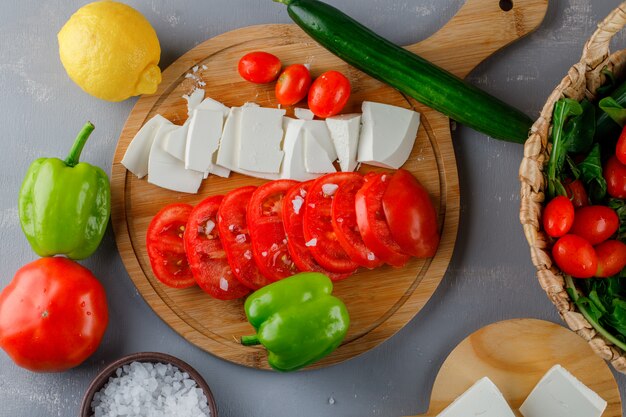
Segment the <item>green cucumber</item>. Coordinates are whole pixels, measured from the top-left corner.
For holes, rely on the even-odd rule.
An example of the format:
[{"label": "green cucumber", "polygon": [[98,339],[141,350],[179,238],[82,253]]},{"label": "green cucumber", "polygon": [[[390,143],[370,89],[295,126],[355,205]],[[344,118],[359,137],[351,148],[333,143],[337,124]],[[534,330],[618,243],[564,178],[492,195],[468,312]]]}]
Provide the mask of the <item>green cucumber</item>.
[{"label": "green cucumber", "polygon": [[527,115],[443,69],[383,38],[337,9],[318,0],[273,0],[288,5],[288,15],[310,36],[328,50],[356,68],[414,98],[420,102],[447,115],[457,121],[494,138],[524,144],[533,122]]}]

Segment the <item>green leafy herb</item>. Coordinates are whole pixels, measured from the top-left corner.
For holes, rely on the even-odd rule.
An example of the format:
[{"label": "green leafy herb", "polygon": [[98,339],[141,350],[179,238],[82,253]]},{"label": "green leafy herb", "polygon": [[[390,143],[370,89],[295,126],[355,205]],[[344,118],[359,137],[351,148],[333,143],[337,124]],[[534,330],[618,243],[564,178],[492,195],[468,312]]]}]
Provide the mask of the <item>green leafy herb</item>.
[{"label": "green leafy herb", "polygon": [[592,145],[595,132],[595,123],[596,117],[595,106],[589,100],[585,99],[580,102],[582,109],[582,113],[569,119],[564,126],[563,131],[563,143],[569,153],[584,153],[589,151]]},{"label": "green leafy herb", "polygon": [[604,111],[615,123],[622,127],[626,124],[626,109],[618,102],[612,97],[606,97],[599,101],[599,108]]},{"label": "green leafy herb", "polygon": [[614,73],[607,68],[607,66],[604,66],[601,71],[601,74],[605,75],[607,81],[602,86],[598,88],[596,92],[599,97],[603,97],[609,94],[614,90],[617,83]]},{"label": "green leafy herb", "polygon": [[619,228],[617,234],[617,239],[625,243],[626,243],[626,201],[623,199],[618,199],[614,198],[614,199],[609,200],[608,205],[611,208],[616,212],[619,218],[620,222]]},{"label": "green leafy herb", "polygon": [[558,195],[566,195],[565,189],[561,181],[563,167],[566,157],[568,149],[567,137],[564,133],[564,126],[568,119],[573,116],[580,116],[583,112],[583,108],[581,104],[573,99],[566,98],[558,100],[555,104],[553,115],[552,148],[550,158],[547,169],[548,181],[548,197],[552,198]]},{"label": "green leafy herb", "polygon": [[600,146],[597,142],[593,147],[591,151],[583,161],[578,165],[583,181],[588,187],[589,195],[593,202],[600,202],[605,197],[607,188],[606,180],[604,179],[600,151]]}]

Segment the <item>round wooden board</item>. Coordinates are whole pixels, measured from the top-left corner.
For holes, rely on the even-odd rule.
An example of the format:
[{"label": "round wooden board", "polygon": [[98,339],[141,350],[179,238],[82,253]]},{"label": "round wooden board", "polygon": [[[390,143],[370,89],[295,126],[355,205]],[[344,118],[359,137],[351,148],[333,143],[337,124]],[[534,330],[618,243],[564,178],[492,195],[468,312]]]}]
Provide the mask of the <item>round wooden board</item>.
[{"label": "round wooden board", "polygon": [[[352,95],[343,113],[360,112],[361,101],[370,100],[414,109],[422,114],[421,124],[412,153],[404,168],[412,172],[429,191],[438,213],[442,239],[436,257],[427,260],[412,259],[404,268],[396,269],[386,266],[370,271],[361,269],[349,279],[336,283],[334,293],[346,303],[351,317],[350,331],[342,345],[328,357],[311,367],[321,367],[343,361],[377,346],[404,326],[426,303],[443,277],[451,257],[459,222],[459,191],[456,164],[447,118],[348,65],[319,46],[295,25],[262,25],[232,31],[206,41],[184,55],[163,72],[163,80],[156,94],[140,98],[124,126],[114,157],[112,171],[112,219],[118,248],[129,275],[146,301],[163,320],[186,339],[208,352],[231,362],[258,368],[268,368],[265,351],[259,347],[242,347],[237,338],[254,331],[245,318],[243,300],[221,301],[213,299],[196,287],[183,290],[170,289],[154,279],[146,252],[145,239],[147,226],[159,209],[172,202],[196,204],[207,196],[222,194],[241,186],[261,184],[265,181],[233,173],[228,179],[211,176],[204,182],[197,195],[188,195],[161,189],[133,176],[120,163],[128,145],[143,123],[158,113],[179,125],[187,119],[186,103],[182,96],[191,92],[201,80],[207,95],[229,106],[239,106],[250,100],[266,107],[276,107],[272,85],[257,85],[243,81],[235,70],[239,58],[249,51],[264,50],[279,56],[285,66],[294,63],[309,63],[314,77],[331,68],[343,72],[352,83]],[[431,60],[437,61],[437,56],[463,76],[489,54],[534,29],[542,19],[547,5],[546,0],[527,0],[517,7],[525,11],[517,18],[479,0],[470,0],[450,23],[433,37],[410,48],[421,52]],[[478,35],[470,38],[455,26]],[[448,60],[458,47],[457,61]],[[493,25],[485,31],[485,18]],[[287,108],[287,116],[293,116],[293,108]],[[361,173],[374,168],[362,166]],[[191,73],[199,79],[185,77]]]}]

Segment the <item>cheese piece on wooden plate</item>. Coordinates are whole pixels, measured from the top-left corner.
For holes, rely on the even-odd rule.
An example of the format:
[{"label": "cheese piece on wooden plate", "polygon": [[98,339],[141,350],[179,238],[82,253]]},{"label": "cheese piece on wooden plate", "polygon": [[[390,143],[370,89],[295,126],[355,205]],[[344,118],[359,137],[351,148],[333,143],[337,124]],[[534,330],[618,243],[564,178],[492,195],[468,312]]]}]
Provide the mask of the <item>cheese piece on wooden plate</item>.
[{"label": "cheese piece on wooden plate", "polygon": [[302,181],[313,179],[317,177],[317,175],[306,172],[304,160],[305,150],[304,120],[293,119],[288,117],[284,117],[283,124],[283,129],[285,133],[283,144],[283,148],[285,155],[281,170],[281,178]]},{"label": "cheese piece on wooden plate", "polygon": [[174,157],[182,161],[186,160],[185,159],[185,152],[187,137],[190,122],[190,118],[181,126],[177,126],[177,128],[172,130],[168,133],[164,139],[163,144],[164,150]]},{"label": "cheese piece on wooden plate", "polygon": [[230,110],[230,109],[222,103],[207,96],[201,103],[196,106],[196,109],[203,110],[211,110],[221,112],[225,120],[228,115]]},{"label": "cheese piece on wooden plate", "polygon": [[560,365],[555,365],[545,374],[526,399],[520,408],[521,414],[525,417],[600,417],[607,406],[607,402],[577,379]]},{"label": "cheese piece on wooden plate", "polygon": [[515,417],[514,413],[501,393],[492,381],[488,378],[484,377],[477,382],[440,413],[436,417]]},{"label": "cheese piece on wooden plate", "polygon": [[210,110],[195,109],[192,115],[187,136],[185,154],[185,168],[203,172],[209,171],[213,164],[213,154],[217,151],[222,133],[223,117],[222,113]]},{"label": "cheese piece on wooden plate", "polygon": [[296,108],[295,107],[294,112],[296,118],[302,120],[309,120],[309,121],[314,119],[314,114],[310,109],[304,108]]},{"label": "cheese piece on wooden plate", "polygon": [[336,152],[339,160],[339,164],[342,171],[347,172],[354,171],[357,165],[357,153],[360,130],[361,118],[361,114],[345,114],[326,118],[326,123]]},{"label": "cheese piece on wooden plate", "polygon": [[203,178],[203,173],[201,172],[186,169],[183,162],[171,155],[162,148],[167,134],[175,125],[164,125],[158,129],[151,147],[149,156],[148,175],[148,182],[157,186],[175,191],[190,193],[197,193]]},{"label": "cheese piece on wooden plate", "polygon": [[157,114],[142,126],[130,143],[121,162],[125,167],[139,178],[143,178],[148,172],[149,155],[157,132],[162,125],[173,125],[170,121]]},{"label": "cheese piece on wooden plate", "polygon": [[336,172],[333,162],[337,159],[337,154],[331,139],[329,130],[324,121],[317,120],[306,121],[304,125],[305,145],[305,167],[307,172],[319,174]]},{"label": "cheese piece on wooden plate", "polygon": [[386,104],[364,101],[362,105],[362,126],[359,140],[357,161],[363,163],[386,168],[397,169],[401,167],[409,157],[415,141],[420,121],[420,114],[411,110]]},{"label": "cheese piece on wooden plate", "polygon": [[188,95],[181,96],[187,101],[188,117],[191,117],[194,109],[199,106],[202,102],[205,94],[205,90],[196,88],[193,92]]},{"label": "cheese piece on wooden plate", "polygon": [[240,136],[239,143],[238,168],[249,171],[264,173],[279,173],[284,154],[281,148],[281,144],[283,136],[283,116],[287,112],[283,109],[279,109],[250,106],[244,106],[241,111],[240,127],[239,132]]}]

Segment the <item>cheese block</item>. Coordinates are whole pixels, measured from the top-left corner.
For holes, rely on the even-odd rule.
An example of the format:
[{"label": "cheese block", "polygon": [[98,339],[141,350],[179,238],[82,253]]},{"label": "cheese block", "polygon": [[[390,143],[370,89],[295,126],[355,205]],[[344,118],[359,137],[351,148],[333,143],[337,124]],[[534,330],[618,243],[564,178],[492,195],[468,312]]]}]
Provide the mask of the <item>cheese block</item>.
[{"label": "cheese block", "polygon": [[607,402],[577,379],[560,365],[555,365],[545,374],[526,399],[520,408],[521,414],[525,417],[600,417],[607,406]]},{"label": "cheese block", "polygon": [[325,122],[320,120],[314,120],[312,121],[305,121],[304,127],[305,141],[305,167],[307,172],[320,174],[327,173],[336,172],[333,162],[338,158],[329,132]]},{"label": "cheese block", "polygon": [[304,161],[305,149],[304,120],[300,120],[284,117],[283,122],[283,129],[285,133],[283,143],[283,148],[285,155],[281,170],[281,178],[302,181],[313,179],[317,177],[317,175],[306,172]]},{"label": "cheese block", "polygon": [[169,189],[175,191],[190,193],[197,193],[203,178],[203,173],[191,170],[185,169],[184,163],[171,155],[163,149],[163,145],[167,132],[173,127],[164,125],[158,129],[156,134],[149,153],[148,176],[148,182],[163,188]]},{"label": "cheese block", "polygon": [[186,160],[185,159],[185,152],[187,137],[190,122],[189,118],[183,125],[171,130],[165,137],[163,142],[163,146],[164,150],[174,157],[182,161]]},{"label": "cheese block", "polygon": [[294,111],[295,117],[302,120],[313,120],[314,118],[314,114],[310,109],[304,108],[295,108]]},{"label": "cheese block", "polygon": [[409,156],[413,147],[419,127],[420,117],[419,113],[403,108],[386,104],[364,101],[362,105],[362,126],[359,139],[357,161],[365,164],[394,169],[398,169],[405,163]]},{"label": "cheese block", "polygon": [[244,106],[241,111],[239,141],[238,168],[250,171],[265,173],[279,173],[284,154],[281,148],[283,133],[282,127],[285,110],[251,106]]},{"label": "cheese block", "polygon": [[209,97],[206,97],[201,103],[196,106],[196,109],[205,110],[211,110],[221,112],[225,120],[228,115],[230,110],[231,109],[220,102]]},{"label": "cheese block", "polygon": [[492,381],[488,378],[484,377],[477,382],[440,413],[436,417],[515,417],[514,413],[501,393]]},{"label": "cheese block", "polygon": [[191,117],[194,109],[202,103],[205,94],[205,90],[196,88],[191,94],[181,96],[187,101],[188,117]]},{"label": "cheese block", "polygon": [[361,118],[361,114],[347,114],[330,117],[325,120],[336,152],[339,160],[339,164],[342,171],[347,172],[354,171],[357,166],[357,153],[360,130]]},{"label": "cheese block", "polygon": [[213,165],[213,154],[217,151],[222,133],[223,117],[222,113],[210,110],[195,109],[192,115],[187,136],[185,152],[185,168],[202,172],[209,171]]},{"label": "cheese block", "polygon": [[138,177],[141,178],[148,174],[149,155],[157,132],[162,125],[173,125],[170,121],[157,114],[142,126],[130,143],[121,162],[126,168]]}]

